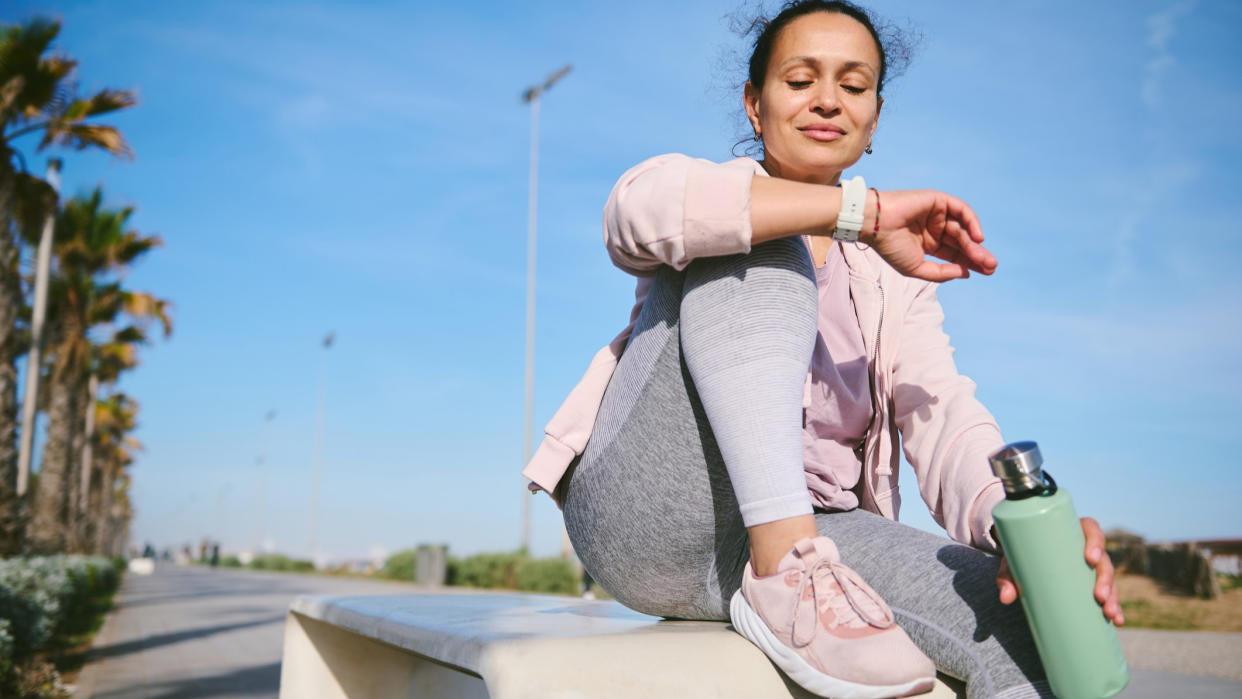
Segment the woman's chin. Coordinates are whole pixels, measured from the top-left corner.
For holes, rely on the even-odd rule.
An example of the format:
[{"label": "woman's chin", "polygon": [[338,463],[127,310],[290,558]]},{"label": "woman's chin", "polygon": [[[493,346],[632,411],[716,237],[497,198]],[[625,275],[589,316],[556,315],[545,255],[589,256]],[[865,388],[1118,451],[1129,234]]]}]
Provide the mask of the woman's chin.
[{"label": "woman's chin", "polygon": [[[808,153],[796,158],[785,159],[776,159],[778,164],[777,168],[768,167],[768,171],[776,176],[797,181],[819,183],[834,182],[843,171],[858,161],[861,153],[851,158],[844,158],[838,153]],[[774,159],[769,152],[767,159],[770,164]]]}]

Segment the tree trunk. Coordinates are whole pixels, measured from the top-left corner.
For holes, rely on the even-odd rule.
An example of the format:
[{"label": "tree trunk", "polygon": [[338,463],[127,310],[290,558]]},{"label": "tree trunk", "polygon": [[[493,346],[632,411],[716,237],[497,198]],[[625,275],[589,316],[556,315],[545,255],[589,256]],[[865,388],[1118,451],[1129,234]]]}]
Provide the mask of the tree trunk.
[{"label": "tree trunk", "polygon": [[77,441],[79,446],[75,447],[77,458],[77,498],[71,502],[72,520],[74,524],[75,540],[70,549],[75,552],[90,553],[92,548],[94,523],[91,501],[94,497],[98,480],[93,463],[93,440],[94,422],[98,384],[96,377],[92,374],[84,387],[84,391],[81,396],[82,416],[82,424]]},{"label": "tree trunk", "polygon": [[68,377],[59,377],[49,381],[50,396],[48,432],[42,455],[38,486],[34,496],[32,517],[27,535],[30,551],[36,554],[64,553],[68,543],[69,508],[72,485],[70,477],[73,460],[74,428],[81,413],[75,408],[77,387]]},{"label": "tree trunk", "polygon": [[109,534],[110,556],[120,556],[125,555],[130,532],[129,528],[133,513],[128,504],[128,494],[130,483],[128,476],[122,475],[116,479],[117,488],[114,492],[114,503],[111,509],[113,514],[110,523]]},{"label": "tree trunk", "polygon": [[66,470],[68,498],[66,505],[66,553],[86,553],[89,546],[86,532],[87,526],[87,516],[80,505],[89,492],[89,478],[84,479],[82,458],[85,452],[85,424],[83,420],[84,408],[89,396],[88,382],[84,380],[73,381],[72,405],[71,409],[73,416],[69,426],[70,432],[68,457]]},{"label": "tree trunk", "polygon": [[19,249],[10,224],[15,182],[7,148],[0,144],[0,557],[8,557],[20,552],[22,544],[21,505],[16,497],[17,433],[17,373],[15,361],[20,352],[16,329],[16,324],[22,300],[22,293],[18,268]]},{"label": "tree trunk", "polygon": [[92,503],[92,518],[94,522],[94,532],[93,553],[100,555],[108,555],[112,517],[112,513],[115,501],[115,481],[113,465],[111,458],[103,458],[100,467],[101,475],[100,484],[96,491],[97,496]]}]

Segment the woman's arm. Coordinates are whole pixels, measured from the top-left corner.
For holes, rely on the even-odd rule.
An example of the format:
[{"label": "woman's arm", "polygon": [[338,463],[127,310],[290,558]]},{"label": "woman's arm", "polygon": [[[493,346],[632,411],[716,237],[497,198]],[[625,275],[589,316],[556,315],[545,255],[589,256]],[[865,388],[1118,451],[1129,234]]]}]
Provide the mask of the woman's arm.
[{"label": "woman's arm", "polygon": [[[899,190],[879,192],[868,189],[863,227],[858,240],[873,248],[893,267],[903,275],[936,282],[968,277],[971,271],[989,275],[996,269],[996,260],[981,244],[984,238],[977,216],[966,203],[948,194],[932,190]],[[791,235],[832,235],[841,206],[842,191],[840,187],[810,184],[775,178],[755,177],[751,185],[751,209],[752,241],[756,243]],[[938,263],[925,259],[926,254],[947,261]]]},{"label": "woman's arm", "polygon": [[[841,188],[755,175],[753,163],[743,160],[720,164],[671,153],[647,160],[624,174],[613,189],[604,212],[604,239],[615,264],[633,274],[649,275],[663,263],[682,270],[695,257],[747,253],[752,245],[794,235],[831,235],[841,206]],[[906,275],[936,281],[967,277],[970,271],[991,274],[997,262],[981,244],[983,236],[977,217],[966,203],[946,194],[929,190],[868,192],[861,241],[875,248],[894,268]],[[947,261],[942,265],[924,259],[927,254]]]},{"label": "woman's arm", "polygon": [[908,300],[891,375],[893,415],[901,435],[902,448],[908,462],[914,467],[920,492],[934,519],[957,541],[996,551],[996,544],[989,532],[992,523],[991,508],[1004,497],[1000,484],[991,471],[986,457],[1005,444],[994,417],[975,397],[975,383],[957,372],[949,337],[943,330],[943,311],[936,297],[936,285],[909,282],[911,293],[893,295]]}]

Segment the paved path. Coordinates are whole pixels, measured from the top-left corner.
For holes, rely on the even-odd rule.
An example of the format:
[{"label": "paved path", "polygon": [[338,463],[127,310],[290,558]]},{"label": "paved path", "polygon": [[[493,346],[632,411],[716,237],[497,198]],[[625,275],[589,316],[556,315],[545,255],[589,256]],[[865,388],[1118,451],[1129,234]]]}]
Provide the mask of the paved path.
[{"label": "paved path", "polygon": [[[77,696],[107,699],[275,698],[278,693],[284,616],[289,603],[300,594],[378,594],[406,590],[415,594],[419,588],[398,583],[160,564],[152,576],[127,574],[116,607],[96,639],[94,649],[77,682]],[[1242,696],[1242,634],[1124,630],[1122,638],[1132,669],[1132,684],[1120,696],[1126,699],[1210,699]]]},{"label": "paved path", "polygon": [[184,699],[203,697],[274,698],[278,693],[285,612],[291,601],[300,594],[390,594],[405,589],[417,591],[412,585],[353,579],[160,564],[152,576],[127,573],[114,610],[101,630],[77,684],[76,696],[104,699]]}]

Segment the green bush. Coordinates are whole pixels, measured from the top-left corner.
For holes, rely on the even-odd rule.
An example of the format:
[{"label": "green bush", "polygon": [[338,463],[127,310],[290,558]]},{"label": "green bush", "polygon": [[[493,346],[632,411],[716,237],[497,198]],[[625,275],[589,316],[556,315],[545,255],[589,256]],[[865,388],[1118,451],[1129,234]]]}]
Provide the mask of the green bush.
[{"label": "green bush", "polygon": [[524,591],[565,594],[575,594],[578,589],[578,578],[571,563],[567,560],[559,558],[533,559],[522,550],[509,553],[485,553],[463,558],[449,558],[447,562],[447,584],[486,588],[520,589]]},{"label": "green bush", "polygon": [[379,574],[383,577],[396,580],[412,581],[416,580],[416,551],[412,549],[399,551],[388,557]]},{"label": "green bush", "polygon": [[520,562],[528,558],[524,553],[517,552],[513,553],[486,553],[474,555],[460,560],[455,575],[455,584],[485,588],[508,588],[512,589],[517,587],[517,568]]},{"label": "green bush", "polygon": [[545,558],[541,559],[525,559],[519,562],[516,571],[517,588],[524,591],[564,594],[574,594],[578,592],[579,580],[570,561],[560,558]]},{"label": "green bush", "polygon": [[237,555],[228,555],[221,558],[220,564],[222,567],[233,568],[241,568],[242,564]]},{"label": "green bush", "polygon": [[280,554],[264,554],[253,559],[250,565],[252,569],[291,572],[311,572],[315,570],[313,563],[308,560],[296,559]]},{"label": "green bush", "polygon": [[100,557],[58,555],[0,560],[0,697],[19,693],[16,683],[20,667],[28,675],[49,672],[49,682],[56,683],[55,673],[44,663],[36,662],[35,654],[50,647],[57,638],[74,631],[75,627],[81,624],[94,598],[114,592],[119,582],[119,574],[112,560]]}]

